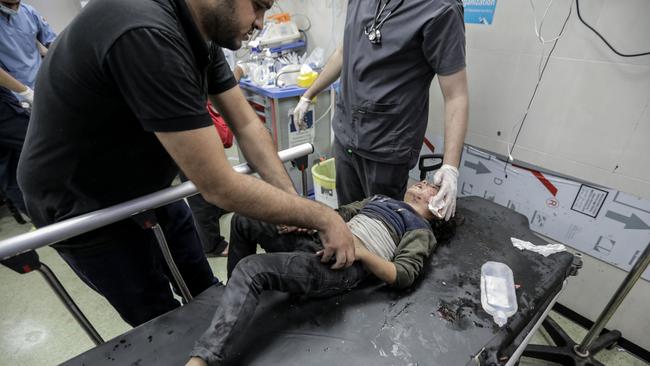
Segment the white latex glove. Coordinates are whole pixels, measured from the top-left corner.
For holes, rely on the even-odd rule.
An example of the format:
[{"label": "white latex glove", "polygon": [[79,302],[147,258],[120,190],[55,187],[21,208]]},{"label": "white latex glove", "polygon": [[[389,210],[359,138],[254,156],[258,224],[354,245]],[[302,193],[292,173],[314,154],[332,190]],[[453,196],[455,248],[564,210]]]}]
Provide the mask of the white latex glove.
[{"label": "white latex glove", "polygon": [[21,103],[25,103],[29,105],[28,108],[32,106],[34,97],[34,91],[30,88],[28,86],[26,90],[22,92],[16,93],[19,97]]},{"label": "white latex glove", "polygon": [[309,108],[311,104],[311,100],[303,96],[302,95],[299,102],[295,108],[293,112],[294,117],[294,121],[299,129],[302,130],[306,128],[304,121],[305,115]]},{"label": "white latex glove", "polygon": [[429,209],[432,213],[440,218],[444,218],[446,222],[455,215],[457,191],[457,180],[459,173],[457,168],[451,165],[445,164],[440,169],[435,172],[433,179],[433,184],[440,187],[438,194],[431,199],[429,203]]}]

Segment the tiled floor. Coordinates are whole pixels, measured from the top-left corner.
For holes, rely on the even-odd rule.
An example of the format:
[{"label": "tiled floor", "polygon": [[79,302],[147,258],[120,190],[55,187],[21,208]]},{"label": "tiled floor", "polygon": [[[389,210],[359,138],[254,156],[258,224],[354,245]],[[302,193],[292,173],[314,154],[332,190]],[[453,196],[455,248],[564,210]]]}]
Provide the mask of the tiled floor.
[{"label": "tiled floor", "polygon": [[[92,343],[43,280],[38,273],[19,275],[0,265],[0,365],[56,365],[93,347]],[[123,333],[130,329],[104,299],[83,284],[51,248],[43,248],[38,250],[42,262],[51,267],[82,310],[104,339],[110,339]],[[647,364],[621,349],[603,351],[597,358],[606,365],[642,366]],[[0,208],[0,240],[30,230],[30,225],[17,225],[4,208]],[[579,339],[587,332],[577,325],[557,314],[552,315],[574,339]],[[210,258],[209,261],[218,278],[225,278],[225,258]],[[548,344],[548,336],[543,332],[537,332],[531,343]],[[527,359],[522,359],[521,365],[549,365],[548,363]],[[220,221],[225,235],[229,230],[229,214]]]}]

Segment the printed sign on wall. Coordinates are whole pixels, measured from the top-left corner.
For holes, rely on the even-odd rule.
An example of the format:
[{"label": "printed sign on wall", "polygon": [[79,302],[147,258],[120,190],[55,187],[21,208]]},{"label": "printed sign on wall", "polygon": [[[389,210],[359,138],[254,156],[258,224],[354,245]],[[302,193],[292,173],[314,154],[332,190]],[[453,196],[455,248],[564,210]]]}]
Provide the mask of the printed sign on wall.
[{"label": "printed sign on wall", "polygon": [[[628,272],[650,241],[650,201],[618,191],[591,184],[579,182],[531,169],[509,164],[504,172],[505,162],[490,154],[472,147],[466,146],[462,156],[458,186],[458,196],[479,196],[515,210],[528,218],[532,230],[627,271]],[[650,268],[643,274],[645,279],[650,280]]]},{"label": "printed sign on wall", "polygon": [[496,0],[463,0],[464,12],[464,20],[466,24],[479,24],[488,25],[492,24],[494,16],[496,5]]}]

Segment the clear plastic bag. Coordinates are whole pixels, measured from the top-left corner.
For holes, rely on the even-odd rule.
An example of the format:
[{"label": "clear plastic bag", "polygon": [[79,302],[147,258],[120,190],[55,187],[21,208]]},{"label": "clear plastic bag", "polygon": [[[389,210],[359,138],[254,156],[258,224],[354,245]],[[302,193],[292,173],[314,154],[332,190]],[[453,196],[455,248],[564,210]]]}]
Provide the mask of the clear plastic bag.
[{"label": "clear plastic bag", "polygon": [[495,323],[500,327],[506,324],[508,318],[516,313],[518,308],[512,270],[504,263],[488,261],[481,268],[481,301],[483,309],[488,313],[493,316]]}]

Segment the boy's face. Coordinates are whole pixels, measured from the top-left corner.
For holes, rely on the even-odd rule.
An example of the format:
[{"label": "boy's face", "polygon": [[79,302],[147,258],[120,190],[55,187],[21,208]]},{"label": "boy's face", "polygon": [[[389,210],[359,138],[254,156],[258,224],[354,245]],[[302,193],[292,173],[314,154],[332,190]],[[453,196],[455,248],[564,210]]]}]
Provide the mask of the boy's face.
[{"label": "boy's face", "polygon": [[425,218],[429,220],[434,218],[433,214],[428,210],[428,204],[431,198],[435,196],[438,192],[439,188],[425,181],[421,181],[413,185],[408,188],[403,201],[423,209],[417,211],[421,212],[425,212],[427,214]]}]

